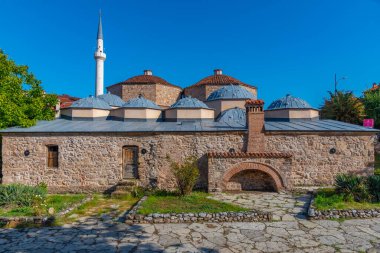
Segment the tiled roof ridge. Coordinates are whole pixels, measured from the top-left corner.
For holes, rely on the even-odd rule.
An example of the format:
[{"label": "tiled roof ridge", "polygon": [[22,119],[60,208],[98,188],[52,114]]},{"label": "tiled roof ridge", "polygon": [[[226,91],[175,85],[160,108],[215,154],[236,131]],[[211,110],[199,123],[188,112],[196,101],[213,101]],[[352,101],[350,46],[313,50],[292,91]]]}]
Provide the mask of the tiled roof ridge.
[{"label": "tiled roof ridge", "polygon": [[107,87],[111,87],[116,85],[131,84],[161,84],[182,89],[181,87],[170,83],[164,79],[160,77],[153,75],[136,75],[138,76],[134,76],[123,81]]},{"label": "tiled roof ridge", "polygon": [[207,155],[210,158],[291,158],[293,155],[291,153],[285,152],[208,152]]},{"label": "tiled roof ridge", "polygon": [[236,84],[248,87],[255,88],[256,88],[256,86],[245,83],[233,77],[226,75],[222,74],[214,75],[216,74],[205,77],[196,83],[190,86],[185,88],[186,89],[187,88],[205,85],[209,84],[218,85],[224,85],[222,86],[229,84]]}]

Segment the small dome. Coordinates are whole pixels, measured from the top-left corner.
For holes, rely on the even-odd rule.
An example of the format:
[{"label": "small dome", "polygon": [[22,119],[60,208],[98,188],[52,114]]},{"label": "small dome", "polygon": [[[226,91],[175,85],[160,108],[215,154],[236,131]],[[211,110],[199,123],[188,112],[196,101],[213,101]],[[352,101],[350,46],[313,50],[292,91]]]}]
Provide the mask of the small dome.
[{"label": "small dome", "polygon": [[106,102],[111,106],[121,107],[125,102],[118,96],[110,93],[106,93],[108,94],[105,94],[97,96],[98,98],[102,99]]},{"label": "small dome", "polygon": [[267,110],[289,109],[313,109],[311,105],[304,100],[293,96],[289,94],[284,97],[274,101],[268,106]]},{"label": "small dome", "polygon": [[158,110],[162,109],[152,101],[147,99],[140,95],[139,97],[130,99],[125,103],[124,103],[122,107],[125,108],[143,108],[156,109],[160,109]]},{"label": "small dome", "polygon": [[83,98],[72,103],[72,105],[68,108],[79,108],[96,109],[100,109],[109,110],[113,108],[106,102],[102,99],[96,97],[90,96],[92,97]]},{"label": "small dome", "polygon": [[200,108],[209,109],[209,107],[198,99],[188,96],[179,100],[169,107],[172,108]]},{"label": "small dome", "polygon": [[255,96],[250,92],[246,89],[238,85],[234,85],[232,84],[223,87],[211,93],[207,99],[207,101],[219,100],[224,99],[255,99]]},{"label": "small dome", "polygon": [[216,121],[218,122],[227,123],[234,123],[245,124],[246,120],[246,111],[243,109],[236,107],[234,108],[223,111],[217,119]]}]

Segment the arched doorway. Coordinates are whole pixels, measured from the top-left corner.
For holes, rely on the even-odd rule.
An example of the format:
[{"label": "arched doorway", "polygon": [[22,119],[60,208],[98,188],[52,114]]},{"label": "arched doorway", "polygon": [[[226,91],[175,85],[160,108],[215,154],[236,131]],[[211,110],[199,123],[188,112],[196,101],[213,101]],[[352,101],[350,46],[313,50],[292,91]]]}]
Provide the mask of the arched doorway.
[{"label": "arched doorway", "polygon": [[243,191],[251,191],[255,190],[262,191],[278,191],[284,188],[284,184],[283,180],[281,176],[275,169],[268,165],[260,163],[251,163],[240,163],[236,165],[227,171],[223,177],[223,182],[224,190]]}]

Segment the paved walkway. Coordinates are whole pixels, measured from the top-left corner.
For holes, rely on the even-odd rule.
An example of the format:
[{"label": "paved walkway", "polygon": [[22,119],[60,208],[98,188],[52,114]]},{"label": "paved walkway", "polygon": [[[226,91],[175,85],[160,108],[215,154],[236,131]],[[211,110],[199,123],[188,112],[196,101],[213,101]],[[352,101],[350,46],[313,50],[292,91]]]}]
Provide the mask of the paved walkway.
[{"label": "paved walkway", "polygon": [[223,253],[238,252],[364,252],[380,252],[380,219],[364,220],[348,220],[341,223],[334,221],[317,221],[313,222],[302,220],[283,222],[257,223],[212,223],[139,225],[129,226],[125,224],[99,220],[90,218],[80,223],[61,227],[34,229],[0,229],[0,252],[140,252],[219,252]]},{"label": "paved walkway", "polygon": [[293,221],[297,219],[306,219],[307,209],[311,198],[310,194],[293,194],[286,192],[282,192],[278,193],[274,192],[246,192],[244,193],[215,193],[211,198],[253,209],[262,211],[273,212],[273,220],[278,221]]}]

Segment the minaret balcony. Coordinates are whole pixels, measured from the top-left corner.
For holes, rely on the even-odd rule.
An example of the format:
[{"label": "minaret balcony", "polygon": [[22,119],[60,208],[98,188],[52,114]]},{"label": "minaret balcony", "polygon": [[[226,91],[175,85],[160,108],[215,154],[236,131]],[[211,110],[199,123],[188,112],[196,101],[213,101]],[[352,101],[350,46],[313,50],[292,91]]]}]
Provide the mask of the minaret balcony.
[{"label": "minaret balcony", "polygon": [[106,58],[106,54],[102,52],[97,52],[99,51],[95,52],[94,57],[96,59],[101,59],[105,60]]}]

